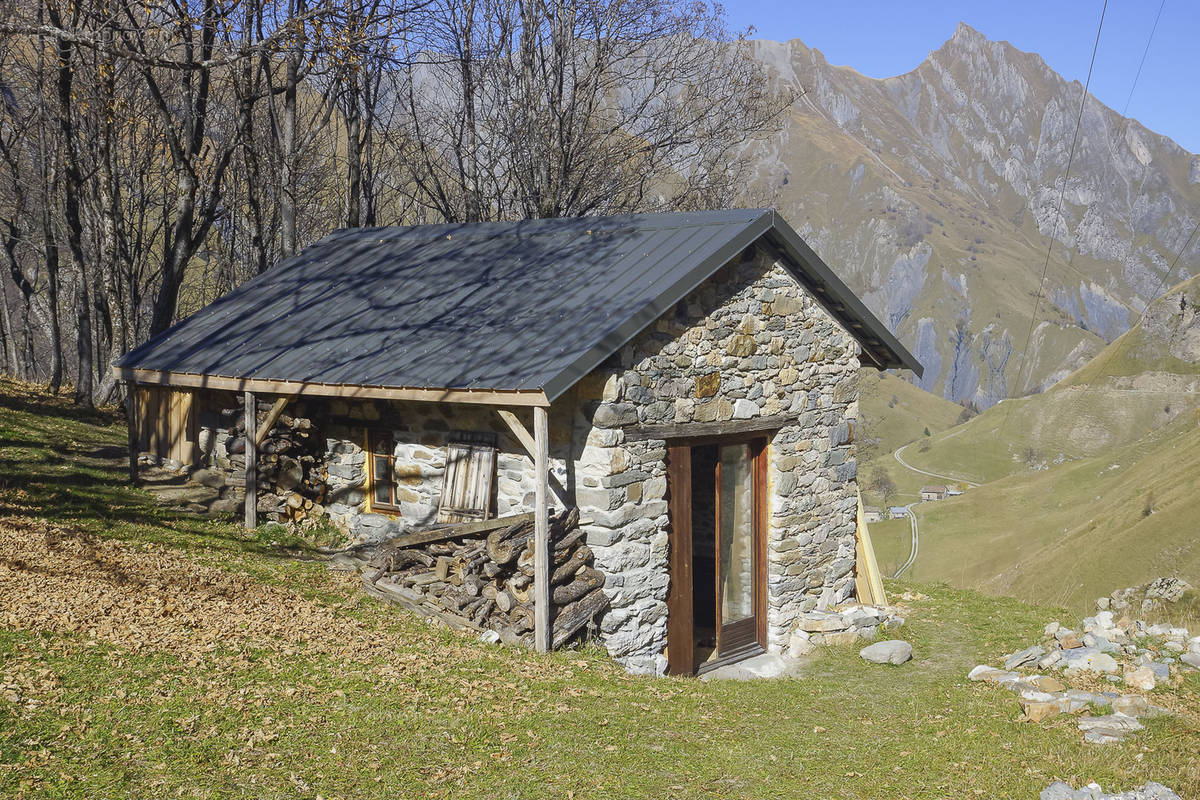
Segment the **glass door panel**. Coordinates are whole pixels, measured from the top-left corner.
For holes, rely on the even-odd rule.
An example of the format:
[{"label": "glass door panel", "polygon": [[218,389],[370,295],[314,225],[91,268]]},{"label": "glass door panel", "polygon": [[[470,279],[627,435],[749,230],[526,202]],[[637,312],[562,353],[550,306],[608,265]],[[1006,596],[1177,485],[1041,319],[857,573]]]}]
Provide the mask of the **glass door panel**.
[{"label": "glass door panel", "polygon": [[718,463],[717,556],[717,587],[719,616],[718,653],[746,645],[747,634],[753,640],[755,618],[755,496],[753,451],[748,443],[720,446]]}]

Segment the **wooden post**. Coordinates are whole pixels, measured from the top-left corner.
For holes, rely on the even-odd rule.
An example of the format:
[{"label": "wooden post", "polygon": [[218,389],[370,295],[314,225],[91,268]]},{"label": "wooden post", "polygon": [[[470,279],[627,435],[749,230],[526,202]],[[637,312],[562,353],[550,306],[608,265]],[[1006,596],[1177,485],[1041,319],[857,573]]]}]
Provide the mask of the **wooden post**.
[{"label": "wooden post", "polygon": [[244,524],[247,529],[253,529],[257,527],[257,447],[256,443],[257,429],[257,407],[254,393],[247,390],[244,394],[245,447],[244,451],[245,463],[245,515]]},{"label": "wooden post", "polygon": [[548,416],[545,407],[534,407],[534,428],[535,454],[534,465],[536,480],[535,502],[534,577],[535,611],[535,645],[538,652],[548,652],[551,642],[550,591],[549,527],[548,512]]},{"label": "wooden post", "polygon": [[137,397],[136,383],[132,381],[126,381],[126,409],[128,432],[128,469],[130,483],[135,486],[138,484],[139,474],[138,475],[139,438],[137,428],[137,411],[136,407]]}]

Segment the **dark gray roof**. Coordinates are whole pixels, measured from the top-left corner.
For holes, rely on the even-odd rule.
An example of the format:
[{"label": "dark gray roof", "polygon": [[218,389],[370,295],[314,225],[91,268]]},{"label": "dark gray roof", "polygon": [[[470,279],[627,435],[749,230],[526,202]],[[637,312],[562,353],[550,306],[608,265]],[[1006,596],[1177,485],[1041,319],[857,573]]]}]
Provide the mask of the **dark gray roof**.
[{"label": "dark gray roof", "polygon": [[551,401],[750,244],[775,248],[791,271],[864,346],[864,360],[880,367],[906,367],[920,373],[921,365],[773,210],[724,211],[340,230],[315,243],[298,256],[253,279],[115,361],[116,367],[233,378],[389,387],[542,390]]}]

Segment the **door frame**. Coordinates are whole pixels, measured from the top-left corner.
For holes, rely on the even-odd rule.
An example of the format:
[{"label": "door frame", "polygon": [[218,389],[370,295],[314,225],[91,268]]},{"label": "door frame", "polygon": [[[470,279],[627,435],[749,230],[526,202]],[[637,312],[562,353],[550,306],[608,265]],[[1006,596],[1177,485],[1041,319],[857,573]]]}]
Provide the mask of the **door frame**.
[{"label": "door frame", "polygon": [[700,672],[765,651],[767,633],[766,594],[768,549],[767,462],[769,446],[769,432],[757,431],[750,433],[674,438],[667,440],[668,511],[669,528],[668,567],[669,572],[667,650],[668,674],[685,675],[696,674],[693,603],[694,599],[691,485],[691,448],[699,445],[748,444],[752,447],[752,468],[754,484],[754,573],[755,640],[750,646],[705,663]]}]

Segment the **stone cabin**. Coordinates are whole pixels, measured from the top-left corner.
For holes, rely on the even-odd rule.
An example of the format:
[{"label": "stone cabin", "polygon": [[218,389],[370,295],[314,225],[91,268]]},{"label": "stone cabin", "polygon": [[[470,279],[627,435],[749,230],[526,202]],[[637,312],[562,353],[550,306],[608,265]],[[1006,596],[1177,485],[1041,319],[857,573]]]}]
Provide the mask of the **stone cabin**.
[{"label": "stone cabin", "polygon": [[[481,507],[483,517],[534,513],[537,519],[536,594],[546,598],[546,509],[577,506],[609,600],[597,633],[613,658],[637,673],[691,673],[767,650],[784,650],[800,614],[853,599],[857,492],[854,442],[860,365],[921,371],[921,365],[783,220],[772,210],[729,211],[341,230],[232,292],[117,360],[113,371],[131,387],[131,468],[136,479],[136,456],[219,473],[246,489],[247,524],[263,504],[257,451],[248,430],[238,456],[229,411],[243,403],[273,405],[310,420],[308,468],[292,481],[323,480],[318,509],[358,542],[379,540],[432,525],[446,509],[443,487],[449,453],[479,447],[495,455]],[[551,607],[539,598],[538,645]]]}]

